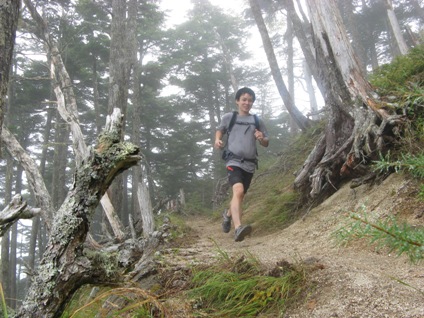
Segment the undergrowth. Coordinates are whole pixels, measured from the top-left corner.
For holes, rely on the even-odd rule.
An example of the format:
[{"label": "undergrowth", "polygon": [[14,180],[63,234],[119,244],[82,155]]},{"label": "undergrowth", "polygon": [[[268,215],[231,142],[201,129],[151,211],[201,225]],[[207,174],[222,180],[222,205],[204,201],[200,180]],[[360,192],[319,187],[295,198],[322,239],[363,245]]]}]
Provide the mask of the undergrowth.
[{"label": "undergrowth", "polygon": [[423,103],[422,85],[424,81],[424,45],[420,45],[410,50],[410,52],[406,55],[396,57],[391,63],[383,65],[377,70],[370,75],[369,80],[377,89],[378,93],[382,96],[392,96],[397,98],[395,100],[412,103]]},{"label": "undergrowth", "polygon": [[8,316],[8,312],[7,305],[5,299],[3,290],[2,285],[0,282],[0,294],[1,300],[0,298],[1,304],[0,310],[1,308],[0,314],[2,314],[2,317],[7,318]]},{"label": "undergrowth", "polygon": [[232,258],[223,252],[222,261],[213,266],[205,268],[193,268],[192,286],[186,294],[194,301],[195,315],[209,317],[256,317],[262,313],[272,313],[274,318],[282,315],[288,306],[298,300],[305,289],[306,281],[304,269],[298,268],[286,262],[280,262],[277,266],[277,271],[267,271],[261,263],[251,255]]},{"label": "undergrowth", "polygon": [[401,223],[394,216],[389,216],[383,219],[370,220],[366,211],[366,207],[362,207],[362,213],[353,213],[349,216],[352,221],[335,232],[336,236],[341,243],[347,243],[357,239],[365,239],[371,244],[376,246],[376,248],[387,248],[389,253],[395,252],[399,256],[403,254],[407,255],[412,263],[417,263],[423,260],[424,256],[424,228],[410,226],[406,223]]},{"label": "undergrowth", "polygon": [[380,155],[380,160],[375,162],[375,169],[379,172],[394,170],[396,172],[405,171],[417,178],[424,179],[424,153],[413,155],[409,153],[407,154],[400,154],[397,159],[393,160],[391,157],[390,151],[384,156]]},{"label": "undergrowth", "polygon": [[102,317],[169,317],[165,308],[157,296],[141,288],[122,287],[114,288],[104,288],[98,292],[95,296],[91,296],[92,286],[87,286],[80,289],[72,298],[76,301],[72,301],[60,318],[65,318]]},{"label": "undergrowth", "polygon": [[[392,109],[397,114],[403,117],[403,126],[399,132],[400,141],[394,142],[399,154],[406,153],[415,154],[419,153],[424,145],[424,48],[424,44],[414,48],[406,55],[396,57],[390,64],[383,65],[370,76],[370,82],[376,89],[382,102],[382,107]],[[395,151],[392,155],[398,154]]]},{"label": "undergrowth", "polygon": [[[392,159],[390,151],[384,156],[380,154],[380,160],[374,162],[374,169],[379,173],[387,171],[393,171],[397,173],[401,172],[405,172],[421,181],[424,179],[424,153],[421,153],[414,155],[410,153],[406,154],[402,153],[396,156],[396,159]],[[418,199],[424,202],[424,183],[420,187],[418,194]]]},{"label": "undergrowth", "polygon": [[[376,173],[395,172],[404,172],[415,178],[420,182],[424,179],[424,154],[422,150],[424,142],[424,44],[414,48],[406,55],[397,57],[390,64],[384,65],[370,76],[370,82],[376,87],[385,107],[393,108],[397,114],[403,116],[404,124],[399,133],[399,138],[387,153],[381,154],[379,160],[373,162]],[[353,221],[348,228],[342,229],[338,234],[346,240],[354,238],[368,238],[371,243],[375,243],[380,247],[386,246],[390,251],[396,251],[398,255],[406,253],[412,262],[422,261],[424,250],[424,230],[420,228],[415,228],[405,223],[400,224],[394,217],[389,217],[383,220],[369,221],[366,212],[362,215],[352,214]],[[424,200],[424,184],[417,194],[418,199]]]}]

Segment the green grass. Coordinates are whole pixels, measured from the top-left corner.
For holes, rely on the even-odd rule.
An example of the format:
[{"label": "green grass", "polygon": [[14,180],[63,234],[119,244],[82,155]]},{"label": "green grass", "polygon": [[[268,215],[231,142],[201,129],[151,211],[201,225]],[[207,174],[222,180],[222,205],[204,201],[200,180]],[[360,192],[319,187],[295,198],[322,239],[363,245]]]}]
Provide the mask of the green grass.
[{"label": "green grass", "polygon": [[2,305],[1,308],[2,311],[0,312],[4,318],[8,318],[8,312],[6,303],[2,286],[1,282],[0,285],[0,289],[1,305]]},{"label": "green grass", "polygon": [[397,156],[397,159],[392,159],[389,151],[385,156],[380,155],[380,160],[374,162],[375,170],[380,172],[389,171],[392,169],[396,172],[402,171],[406,171],[411,175],[415,177],[420,179],[424,179],[424,153],[420,153],[416,155],[409,154],[401,154]]},{"label": "green grass", "polygon": [[262,313],[271,313],[276,317],[281,315],[289,305],[298,300],[304,289],[306,280],[304,271],[291,266],[282,271],[282,275],[269,276],[256,259],[241,257],[237,259],[231,259],[227,255],[219,266],[211,267],[204,269],[194,269],[192,281],[192,288],[186,293],[198,307],[196,314],[209,317],[254,317]]},{"label": "green grass", "polygon": [[335,233],[337,240],[342,243],[347,243],[354,240],[363,239],[367,240],[370,245],[374,245],[378,248],[387,248],[389,253],[395,252],[399,256],[403,254],[407,255],[412,263],[416,263],[421,262],[424,258],[424,228],[417,227],[413,227],[405,223],[401,223],[392,216],[382,219],[370,220],[366,212],[366,207],[362,207],[363,210],[361,214],[354,213],[350,215],[351,222],[337,230]]},{"label": "green grass", "polygon": [[421,87],[424,80],[423,74],[424,70],[424,45],[421,45],[414,48],[406,55],[395,58],[390,64],[386,64],[382,66],[370,76],[370,82],[377,87],[379,94],[387,96],[388,95],[393,95],[402,100],[408,100],[411,102],[418,98],[422,100],[423,94]]},{"label": "green grass", "polygon": [[87,285],[79,289],[66,309],[60,318],[77,318],[94,317],[98,315],[102,317],[146,317],[166,317],[166,310],[156,296],[141,288],[132,288],[128,287],[116,288],[103,287],[94,297],[90,297],[92,286]]}]

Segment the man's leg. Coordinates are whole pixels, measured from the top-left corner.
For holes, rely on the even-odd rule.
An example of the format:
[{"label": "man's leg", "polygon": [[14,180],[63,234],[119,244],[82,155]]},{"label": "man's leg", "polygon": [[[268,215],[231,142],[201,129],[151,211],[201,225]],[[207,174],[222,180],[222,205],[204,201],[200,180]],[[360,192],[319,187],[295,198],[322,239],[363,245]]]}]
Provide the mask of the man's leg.
[{"label": "man's leg", "polygon": [[242,206],[244,195],[244,187],[242,183],[235,183],[232,188],[233,194],[232,199],[230,203],[230,213],[233,221],[234,227],[236,230],[241,224],[242,210]]}]

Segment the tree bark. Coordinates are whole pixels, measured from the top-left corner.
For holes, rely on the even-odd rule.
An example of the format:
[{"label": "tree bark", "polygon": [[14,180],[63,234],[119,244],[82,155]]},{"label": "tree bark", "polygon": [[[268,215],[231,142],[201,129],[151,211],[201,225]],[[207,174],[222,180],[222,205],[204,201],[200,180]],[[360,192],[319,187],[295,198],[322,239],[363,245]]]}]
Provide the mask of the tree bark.
[{"label": "tree bark", "polygon": [[[358,27],[359,23],[361,23],[357,17],[354,13],[356,9],[355,4],[350,1],[337,0],[339,9],[339,11],[343,13],[344,23],[350,35],[353,48],[358,58],[361,63],[363,75],[367,73],[367,57],[366,50],[364,47],[365,35],[360,31],[365,28],[364,26]],[[366,5],[364,9],[367,9]]]},{"label": "tree bark", "polygon": [[66,176],[68,148],[68,142],[70,135],[69,127],[56,110],[55,118],[54,141],[53,147],[54,149],[53,162],[52,164],[54,168],[52,174],[51,173],[50,191],[54,209],[57,210],[63,202],[63,201],[66,196],[67,189],[66,188]]},{"label": "tree bark", "polygon": [[[132,107],[132,129],[130,139],[135,145],[141,145],[141,131],[142,123],[141,125],[142,95],[141,83],[142,67],[142,58],[138,59],[138,55],[142,56],[145,54],[143,45],[143,41],[139,44],[135,31],[129,35],[130,39],[131,47],[130,51],[131,55],[132,86],[132,93],[131,97]],[[131,172],[132,172],[131,210],[134,223],[138,223],[141,219],[141,215],[138,194],[138,188],[143,176],[141,165],[133,168]],[[137,28],[138,0],[131,0],[129,3],[129,28],[133,29]]]},{"label": "tree bark", "polygon": [[14,136],[9,131],[6,127],[3,127],[1,137],[3,142],[11,156],[21,164],[25,171],[28,182],[35,198],[36,206],[41,209],[41,215],[48,228],[50,227],[53,216],[53,205],[51,201],[50,196],[35,162],[25,151],[20,145]]},{"label": "tree bark", "polygon": [[[318,74],[319,73],[316,60],[314,44],[312,41],[312,35],[310,31],[308,33],[307,31],[308,22],[307,20],[303,21],[300,19],[295,9],[293,0],[288,0],[284,3],[286,3],[287,16],[291,21],[293,26],[293,30],[300,44],[301,49],[303,53],[311,74],[317,83],[318,87],[323,95],[324,93],[324,88],[320,78]],[[303,18],[306,19],[303,13]]]},{"label": "tree bark", "polygon": [[334,0],[323,0],[318,2],[314,0],[307,0],[313,31],[316,50],[317,65],[320,65],[319,76],[324,86],[326,105],[328,109],[327,124],[324,135],[320,140],[297,175],[295,181],[295,187],[309,192],[310,197],[315,198],[324,196],[335,191],[342,178],[351,176],[357,173],[363,173],[362,165],[369,161],[375,159],[379,151],[384,151],[384,140],[383,127],[388,128],[397,124],[400,120],[396,115],[392,115],[382,108],[375,99],[376,95],[371,86],[366,80],[348,39],[336,4]]},{"label": "tree bark", "polygon": [[393,33],[396,41],[396,44],[401,54],[404,55],[408,53],[408,47],[403,36],[400,28],[399,23],[393,9],[393,5],[391,0],[384,0],[387,12],[387,16]]},{"label": "tree bark", "polygon": [[[3,289],[4,294],[7,295],[6,300],[7,305],[12,308],[12,303],[11,299],[12,291],[12,286],[11,273],[12,269],[11,262],[11,247],[12,243],[11,234],[12,231],[8,229],[15,223],[13,222],[9,225],[5,224],[0,221],[0,234],[2,238],[2,245],[1,264],[2,274],[0,279]],[[4,201],[9,203],[12,199],[13,183],[13,167],[12,158],[8,156],[6,164],[6,171],[4,189]]]},{"label": "tree bark", "polygon": [[[110,52],[109,71],[108,111],[109,114],[116,107],[120,108],[124,118],[124,123],[126,122],[127,112],[127,103],[129,84],[129,73],[131,62],[130,57],[133,52],[130,51],[132,47],[127,39],[131,36],[127,35],[137,29],[127,29],[126,25],[128,21],[127,16],[127,1],[119,0],[112,0],[112,13]],[[123,200],[124,176],[120,175],[115,180],[108,192],[116,211],[122,222],[124,218]],[[122,130],[122,140],[125,133],[125,123]]]},{"label": "tree bark", "polygon": [[280,70],[273,48],[265,23],[263,19],[260,7],[257,0],[249,0],[250,6],[262,39],[263,44],[271,71],[273,77],[280,95],[288,112],[301,130],[307,129],[310,125],[310,120],[303,115],[298,109],[295,105],[285,84],[282,76]]},{"label": "tree bark", "polygon": [[319,116],[318,115],[318,105],[317,103],[315,91],[313,86],[312,77],[308,63],[307,64],[306,61],[303,63],[303,67],[304,79],[306,83],[306,88],[309,98],[310,102],[310,117],[314,120],[318,120]]},{"label": "tree bark", "polygon": [[[285,36],[287,44],[287,62],[286,69],[287,73],[288,89],[290,95],[293,100],[295,99],[295,86],[294,63],[294,50],[293,45],[294,37],[293,28],[293,24],[291,20],[287,19],[287,28]],[[290,117],[290,132],[293,136],[297,133],[298,129],[296,123],[292,117]]]},{"label": "tree bark", "polygon": [[22,201],[22,198],[20,194],[16,194],[9,203],[0,213],[0,237],[2,237],[5,233],[17,220],[22,219],[31,219],[35,216],[39,215],[41,213],[41,209],[37,208],[29,208],[26,202]]},{"label": "tree bark", "polygon": [[137,195],[138,199],[138,204],[140,207],[141,216],[143,228],[143,236],[146,238],[150,236],[153,232],[154,228],[154,222],[153,211],[151,203],[150,196],[148,188],[145,184],[140,182],[138,185],[138,191]]},{"label": "tree bark", "polygon": [[[232,87],[234,92],[237,92],[239,86],[238,82],[234,73],[233,62],[229,51],[220,33],[215,29],[213,30],[216,36],[218,42],[221,48],[223,58],[225,66],[230,77]],[[210,130],[214,131],[213,129]]]},{"label": "tree bark", "polygon": [[20,1],[16,0],[1,0],[0,21],[0,91],[0,136],[3,125],[3,122],[6,104],[6,98],[8,87],[10,70],[12,61],[15,38],[20,8]]},{"label": "tree bark", "polygon": [[135,165],[141,158],[138,154],[139,148],[129,143],[121,142],[120,137],[121,133],[122,117],[120,111],[116,110],[111,117],[108,116],[105,130],[99,138],[96,148],[92,152],[76,170],[74,183],[65,201],[55,216],[50,233],[48,244],[24,303],[16,317],[58,317],[66,301],[78,287],[85,283],[98,283],[113,280],[106,268],[94,263],[95,259],[89,259],[83,252],[83,247],[96,206],[116,176],[125,170]]}]

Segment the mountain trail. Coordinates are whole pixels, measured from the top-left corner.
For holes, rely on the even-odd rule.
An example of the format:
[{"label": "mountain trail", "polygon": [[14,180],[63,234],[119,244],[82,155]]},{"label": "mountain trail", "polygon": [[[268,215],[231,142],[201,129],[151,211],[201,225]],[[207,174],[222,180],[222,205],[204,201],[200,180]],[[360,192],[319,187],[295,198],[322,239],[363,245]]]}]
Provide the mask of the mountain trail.
[{"label": "mountain trail", "polygon": [[285,260],[291,263],[302,262],[316,262],[318,269],[309,274],[316,287],[304,301],[295,308],[290,308],[283,317],[290,318],[366,317],[373,318],[385,317],[396,318],[424,318],[424,263],[412,264],[406,255],[397,256],[384,249],[378,249],[361,240],[356,241],[346,246],[340,246],[334,238],[334,233],[347,222],[349,213],[353,211],[360,211],[365,205],[369,216],[383,218],[388,215],[402,213],[403,218],[408,218],[408,223],[419,226],[424,226],[423,205],[411,203],[414,189],[413,181],[405,180],[401,175],[393,174],[380,184],[372,186],[364,185],[351,190],[349,184],[345,185],[324,202],[312,210],[304,217],[281,231],[267,235],[256,235],[255,231],[242,242],[234,242],[234,230],[227,234],[222,232],[220,220],[203,217],[190,217],[187,223],[195,232],[194,240],[191,245],[180,249],[172,258],[173,264],[204,263],[212,261],[223,251],[231,255],[249,253],[265,264],[274,265],[279,261]]}]

